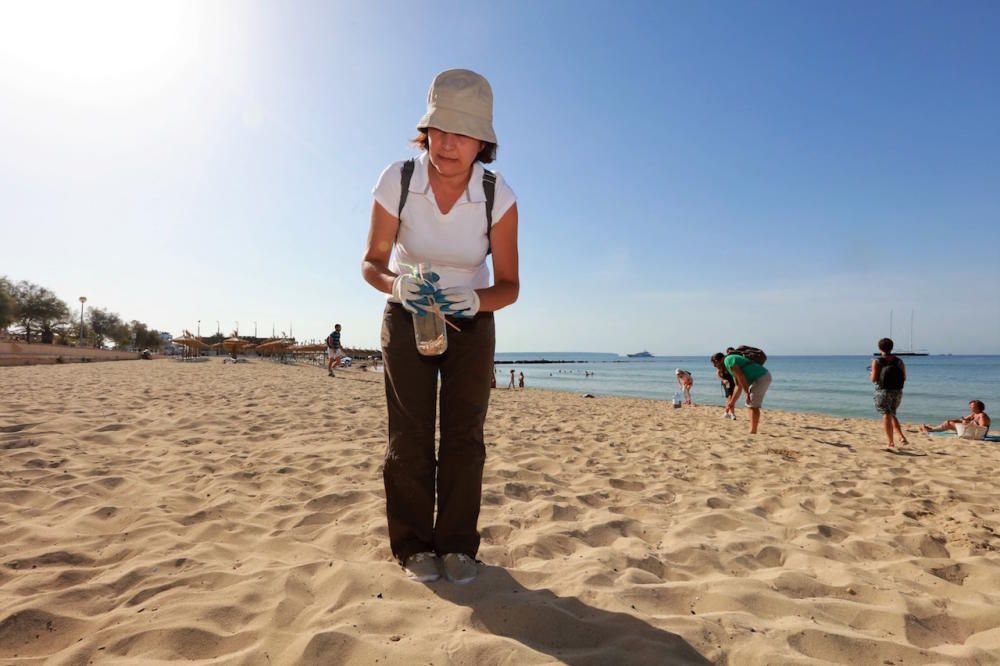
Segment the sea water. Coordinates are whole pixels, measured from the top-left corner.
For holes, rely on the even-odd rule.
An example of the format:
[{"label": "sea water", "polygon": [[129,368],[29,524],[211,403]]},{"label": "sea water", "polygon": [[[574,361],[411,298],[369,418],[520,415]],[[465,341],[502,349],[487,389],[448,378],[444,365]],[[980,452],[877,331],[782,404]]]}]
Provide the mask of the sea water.
[{"label": "sea water", "polygon": [[[682,368],[692,373],[695,381],[692,394],[695,404],[722,405],[724,401],[721,385],[708,357],[661,357],[637,359],[608,354],[535,353],[501,353],[496,355],[497,361],[576,361],[571,363],[532,364],[497,364],[498,387],[506,387],[511,368],[524,373],[526,386],[602,396],[631,396],[669,401],[677,388],[674,369]],[[772,373],[773,381],[765,400],[765,408],[874,419],[877,415],[872,401],[873,385],[870,381],[871,356],[769,356],[766,366]],[[980,399],[994,418],[1000,417],[1000,356],[928,356],[924,357],[903,357],[907,370],[907,381],[898,415],[901,421],[911,423],[933,423],[967,414],[969,399]]]}]

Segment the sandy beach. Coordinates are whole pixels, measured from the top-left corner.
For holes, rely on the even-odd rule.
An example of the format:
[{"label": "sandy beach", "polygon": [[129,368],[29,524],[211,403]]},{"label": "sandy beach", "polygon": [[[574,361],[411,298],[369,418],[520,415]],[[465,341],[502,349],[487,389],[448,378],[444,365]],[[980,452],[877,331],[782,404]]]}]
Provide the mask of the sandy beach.
[{"label": "sandy beach", "polygon": [[537,390],[492,392],[482,518],[481,578],[469,586],[411,583],[389,556],[380,468],[385,442],[385,410],[381,374],[348,369],[330,380],[323,369],[258,361],[228,366],[214,359],[196,364],[162,361],[0,368],[0,664],[125,664],[191,661],[206,664],[907,664],[999,664],[1000,655],[1000,444],[910,434],[910,451],[893,455],[882,448],[881,422],[765,411],[760,436],[750,438],[743,409],[737,422],[723,420],[717,407],[672,408],[665,401],[584,397]]}]

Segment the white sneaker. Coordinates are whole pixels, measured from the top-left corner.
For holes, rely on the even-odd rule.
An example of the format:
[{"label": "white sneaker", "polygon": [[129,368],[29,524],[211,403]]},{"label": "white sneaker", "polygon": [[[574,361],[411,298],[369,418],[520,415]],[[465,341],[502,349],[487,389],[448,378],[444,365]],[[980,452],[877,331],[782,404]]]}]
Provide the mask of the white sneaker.
[{"label": "white sneaker", "polygon": [[471,582],[477,577],[478,569],[476,562],[473,558],[463,553],[449,553],[443,556],[443,563],[446,577],[453,583],[458,584],[463,584]]},{"label": "white sneaker", "polygon": [[408,557],[404,565],[404,568],[410,579],[419,582],[432,582],[440,579],[440,572],[438,566],[438,562],[435,553],[429,551],[417,553]]}]

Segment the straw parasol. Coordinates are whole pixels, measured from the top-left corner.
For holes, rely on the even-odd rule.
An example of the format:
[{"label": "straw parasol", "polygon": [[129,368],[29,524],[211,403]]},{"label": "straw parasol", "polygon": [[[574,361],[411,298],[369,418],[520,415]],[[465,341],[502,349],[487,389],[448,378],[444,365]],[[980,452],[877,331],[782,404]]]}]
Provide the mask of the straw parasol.
[{"label": "straw parasol", "polygon": [[259,344],[255,349],[258,354],[265,354],[269,355],[276,354],[283,354],[289,350],[293,344],[291,340],[285,339],[275,339]]},{"label": "straw parasol", "polygon": [[209,346],[199,339],[185,332],[185,334],[172,340],[173,343],[179,345],[184,346],[189,354],[194,355],[200,350]]},{"label": "straw parasol", "polygon": [[234,336],[226,339],[222,341],[221,345],[224,350],[231,352],[238,353],[248,347],[252,346],[250,342]]}]

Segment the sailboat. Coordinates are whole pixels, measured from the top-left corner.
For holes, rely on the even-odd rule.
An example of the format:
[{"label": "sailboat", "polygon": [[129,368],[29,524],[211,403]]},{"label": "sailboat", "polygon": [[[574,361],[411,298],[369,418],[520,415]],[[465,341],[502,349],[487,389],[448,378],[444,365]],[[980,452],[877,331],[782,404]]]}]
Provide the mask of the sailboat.
[{"label": "sailboat", "polygon": [[[930,354],[925,351],[918,351],[913,349],[913,310],[911,310],[909,346],[908,350],[894,350],[892,355],[899,356],[927,356]],[[890,309],[889,338],[892,339],[893,317],[893,313]],[[872,355],[876,357],[881,355],[879,351]]]}]

